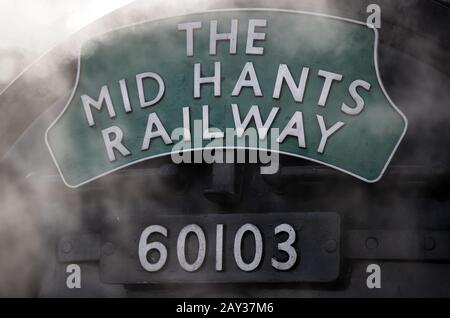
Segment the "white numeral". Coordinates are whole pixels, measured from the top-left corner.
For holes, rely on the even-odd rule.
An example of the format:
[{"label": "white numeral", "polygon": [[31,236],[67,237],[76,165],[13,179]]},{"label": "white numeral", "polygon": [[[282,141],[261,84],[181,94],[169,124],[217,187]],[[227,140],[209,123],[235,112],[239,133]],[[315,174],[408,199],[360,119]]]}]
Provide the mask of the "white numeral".
[{"label": "white numeral", "polygon": [[[179,262],[182,268],[187,271],[191,272],[195,271],[199,269],[203,263],[206,255],[206,240],[205,235],[202,229],[198,225],[192,224],[185,227],[180,231],[177,242],[177,254]],[[188,263],[186,259],[185,246],[187,235],[190,233],[194,233],[197,237],[199,245],[198,255],[196,260],[191,264]]]},{"label": "white numeral", "polygon": [[[149,237],[152,233],[157,233],[161,234],[167,238],[167,229],[159,225],[151,225],[144,230],[141,235],[139,243],[139,251],[138,249],[140,263],[145,270],[151,272],[155,272],[161,269],[165,265],[167,258],[167,248],[160,242],[156,242],[148,243],[147,241]],[[149,250],[157,250],[160,255],[159,260],[153,264],[148,261],[147,257]]]},{"label": "white numeral", "polygon": [[223,239],[224,235],[223,230],[224,227],[223,224],[218,224],[216,228],[216,271],[222,271],[223,269]]},{"label": "white numeral", "polygon": [[[257,227],[251,224],[246,224],[239,228],[239,229],[236,233],[234,243],[234,255],[236,263],[241,270],[246,271],[252,271],[256,269],[260,263],[262,258],[263,245],[261,233]],[[255,240],[255,253],[253,261],[249,263],[245,263],[242,257],[241,250],[242,240],[243,236],[247,231],[251,231],[254,236]]]},{"label": "white numeral", "polygon": [[296,233],[294,229],[291,225],[287,224],[280,224],[275,229],[275,235],[280,234],[278,233],[284,232],[288,234],[288,237],[286,241],[278,244],[278,250],[283,251],[287,253],[289,258],[286,262],[280,262],[273,258],[271,259],[271,263],[274,268],[283,271],[288,270],[294,266],[296,262],[297,258],[297,252],[293,246],[291,245],[295,243],[296,237]]},{"label": "white numeral", "polygon": [[[186,272],[194,272],[201,268],[205,261],[206,257],[206,250],[207,246],[205,233],[199,225],[195,224],[190,224],[181,229],[178,235],[176,247],[176,251],[179,264]],[[261,232],[256,225],[248,223],[240,227],[235,234],[234,239],[234,246],[233,250],[235,262],[239,269],[246,272],[254,271],[261,264],[263,255],[263,240]],[[140,236],[138,253],[140,262],[143,268],[149,272],[156,272],[162,269],[166,264],[168,257],[168,251],[166,246],[162,243],[157,241],[148,243],[148,241],[151,235],[156,233],[168,238],[168,232],[167,228],[160,225],[151,225],[146,228]],[[281,271],[286,271],[292,269],[296,263],[299,256],[298,252],[293,245],[296,241],[296,231],[290,224],[280,224],[274,228],[275,235],[285,232],[288,236],[285,241],[277,244],[277,249],[282,252],[286,253],[289,258],[285,261],[281,261],[274,257],[271,258],[271,264],[274,269]],[[225,246],[224,235],[224,224],[216,224],[215,261],[215,270],[219,272],[224,270],[224,250]],[[242,253],[242,242],[244,235],[248,232],[252,235],[255,242],[255,246],[253,260],[248,263],[244,261]],[[186,242],[189,234],[195,235],[198,242],[198,253],[195,261],[191,263],[188,262],[186,254]],[[153,257],[149,259],[149,251],[155,251],[159,253],[159,258],[156,262]]]}]

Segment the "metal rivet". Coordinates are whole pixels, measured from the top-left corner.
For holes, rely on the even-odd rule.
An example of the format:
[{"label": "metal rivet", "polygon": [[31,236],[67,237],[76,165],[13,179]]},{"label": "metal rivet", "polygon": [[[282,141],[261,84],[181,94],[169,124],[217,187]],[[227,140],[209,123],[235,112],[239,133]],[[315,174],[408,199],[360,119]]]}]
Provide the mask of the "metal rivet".
[{"label": "metal rivet", "polygon": [[366,244],[366,248],[372,250],[372,249],[376,249],[377,248],[379,243],[378,244],[378,240],[374,237],[369,237],[368,239],[367,237]]},{"label": "metal rivet", "polygon": [[334,240],[329,240],[324,244],[324,248],[326,252],[331,253],[335,252],[337,249],[337,242]]},{"label": "metal rivet", "polygon": [[67,241],[63,241],[61,247],[62,245],[62,251],[67,254],[68,253],[70,253],[72,249],[72,245],[71,243]]},{"label": "metal rivet", "polygon": [[424,249],[428,251],[433,250],[435,248],[436,244],[435,240],[432,237],[428,236],[424,238]]},{"label": "metal rivet", "polygon": [[115,250],[115,246],[112,243],[108,242],[104,244],[102,250],[105,255],[111,255],[113,254]]}]

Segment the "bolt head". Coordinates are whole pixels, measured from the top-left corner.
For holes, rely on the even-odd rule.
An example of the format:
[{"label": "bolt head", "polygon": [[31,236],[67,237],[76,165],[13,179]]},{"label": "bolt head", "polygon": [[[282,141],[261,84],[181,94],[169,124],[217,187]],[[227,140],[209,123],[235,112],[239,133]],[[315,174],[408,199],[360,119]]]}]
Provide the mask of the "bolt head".
[{"label": "bolt head", "polygon": [[337,242],[334,240],[332,239],[325,242],[324,247],[325,251],[329,253],[332,253],[336,251],[338,246],[337,247]]},{"label": "bolt head", "polygon": [[63,252],[67,254],[71,252],[72,250],[72,244],[68,241],[63,241],[61,245],[61,248]]},{"label": "bolt head", "polygon": [[112,242],[108,242],[104,244],[102,250],[104,254],[109,256],[113,254],[115,250],[114,244],[110,243]]},{"label": "bolt head", "polygon": [[376,249],[378,247],[379,243],[377,239],[378,238],[372,237],[370,237],[366,239],[366,248],[370,250]]}]

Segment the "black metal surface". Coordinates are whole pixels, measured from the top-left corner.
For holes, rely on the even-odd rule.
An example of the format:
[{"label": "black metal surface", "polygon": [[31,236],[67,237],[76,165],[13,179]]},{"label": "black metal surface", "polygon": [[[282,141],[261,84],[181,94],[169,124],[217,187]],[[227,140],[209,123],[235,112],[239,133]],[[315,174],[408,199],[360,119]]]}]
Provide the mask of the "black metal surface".
[{"label": "black metal surface", "polygon": [[[339,218],[337,214],[329,213],[283,213],[271,214],[263,213],[257,216],[246,214],[206,214],[201,216],[183,215],[170,217],[145,215],[134,216],[131,220],[117,220],[108,232],[102,235],[104,245],[115,247],[102,252],[100,263],[101,278],[104,282],[117,284],[170,283],[199,283],[288,282],[327,282],[335,280],[339,274],[340,246]],[[263,238],[263,259],[256,270],[246,272],[238,268],[233,253],[234,235],[240,227],[248,223],[258,226]],[[181,229],[188,224],[196,224],[202,228],[206,237],[206,258],[202,266],[194,272],[188,272],[179,265],[177,258],[177,236]],[[141,266],[137,255],[140,233],[149,225],[160,225],[168,228],[168,239],[156,234],[149,241],[158,241],[167,246],[168,258],[166,265],[158,272],[148,272]],[[290,224],[296,231],[296,241],[293,245],[298,253],[298,259],[292,269],[285,271],[276,270],[271,264],[272,257],[285,261],[283,253],[277,250],[277,244],[287,240],[274,234],[275,227],[285,223]],[[223,271],[215,270],[216,250],[216,224],[224,224]],[[255,253],[254,239],[243,242],[242,249],[243,257],[247,256],[251,262]],[[196,260],[199,246],[194,244],[186,249],[187,255]],[[160,257],[157,253],[152,263],[157,262]]]}]

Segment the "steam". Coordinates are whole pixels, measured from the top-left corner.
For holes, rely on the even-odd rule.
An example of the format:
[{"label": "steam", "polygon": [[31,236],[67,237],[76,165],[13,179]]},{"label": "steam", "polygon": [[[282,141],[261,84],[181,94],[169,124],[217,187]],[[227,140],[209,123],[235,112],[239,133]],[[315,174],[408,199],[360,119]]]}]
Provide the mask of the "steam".
[{"label": "steam", "polygon": [[[14,149],[5,146],[13,144],[0,140],[0,190],[0,296],[35,296],[40,294],[45,277],[55,275],[56,242],[63,234],[98,231],[98,220],[133,214],[144,202],[155,210],[189,210],[189,205],[182,202],[182,192],[177,192],[176,200],[167,200],[167,193],[174,191],[160,176],[144,178],[132,187],[119,177],[107,177],[79,190],[71,190],[64,186],[43,141],[45,130],[62,109],[73,86],[79,46],[84,40],[120,26],[157,18],[213,9],[249,6],[245,1],[212,1],[202,0],[166,1],[134,1],[124,10],[117,11],[105,18],[85,27],[80,33],[62,42],[59,53],[50,59],[42,58],[26,75],[22,92],[9,96],[7,90],[0,98],[0,108],[4,112],[0,121],[0,137],[16,134]],[[405,140],[392,164],[407,162],[408,156],[425,165],[444,164],[447,157],[437,150],[434,143],[428,143],[448,121],[448,79],[445,75],[421,63],[406,67],[397,63],[399,55],[387,47],[380,55],[381,74],[393,68],[398,78],[386,78],[384,82],[393,88],[387,91],[409,120],[412,131],[407,133],[408,139],[417,138],[414,145]],[[3,19],[0,14],[0,29],[16,31],[2,33],[0,44],[0,55],[12,42],[23,55],[38,56],[64,36],[84,26],[99,16],[96,12],[105,12],[128,2],[124,0],[95,2],[94,8],[86,14],[80,12],[67,18],[66,12],[74,10],[63,1],[1,1],[1,14],[14,18]],[[414,215],[407,219],[391,215],[396,214],[406,216],[409,210],[417,211],[419,198],[399,198],[387,194],[385,201],[373,202],[368,200],[367,189],[355,180],[355,187],[341,189],[331,183],[330,188],[316,191],[331,200],[346,197],[348,211],[337,211],[349,214],[351,209],[367,208],[351,220],[351,226],[365,226],[375,219],[374,213],[389,210],[394,223],[417,227],[422,220]],[[320,12],[337,15],[336,2],[328,0],[299,2],[300,1],[257,2],[257,6]],[[209,296],[217,294],[248,296],[262,295],[260,288],[250,287],[245,291],[240,288],[228,287],[198,286],[192,288],[192,296]],[[273,199],[272,203],[282,207],[302,210],[309,204],[314,210],[331,208],[325,202],[314,205],[305,196],[296,201],[287,194]],[[434,50],[427,40],[402,43],[411,50],[423,51],[423,59]],[[43,114],[38,120],[26,123],[32,127],[25,131],[23,125],[11,125],[11,120],[22,120],[28,113]],[[365,8],[357,1],[338,5],[344,9],[364,16]],[[0,56],[0,73],[14,74],[11,60],[3,61]],[[275,291],[290,297],[297,286],[280,286]],[[29,24],[49,25],[38,34],[30,32]],[[161,288],[162,295],[172,296],[175,287],[168,285]],[[220,211],[221,207],[205,202],[204,211]],[[97,197],[89,196],[90,190],[108,185]],[[26,113],[18,114],[14,107],[27,104]],[[56,7],[57,14],[51,17],[47,14],[49,6]],[[450,134],[446,134],[439,137],[448,145]],[[67,210],[51,209],[63,203]],[[49,24],[59,20],[60,29]],[[262,212],[265,207],[261,203],[255,202]],[[320,44],[324,39],[310,39]],[[315,293],[301,292],[307,297]],[[128,198],[127,202],[122,201],[123,196]],[[18,44],[16,38],[24,39]]]}]

